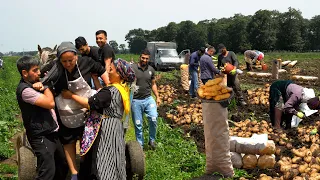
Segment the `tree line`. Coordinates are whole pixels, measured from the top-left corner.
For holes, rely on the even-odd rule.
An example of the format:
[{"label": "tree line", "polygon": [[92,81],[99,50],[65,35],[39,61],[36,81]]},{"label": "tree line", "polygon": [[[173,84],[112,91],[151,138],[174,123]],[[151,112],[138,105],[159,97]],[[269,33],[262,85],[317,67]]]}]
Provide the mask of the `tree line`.
[{"label": "tree line", "polygon": [[125,38],[129,45],[130,52],[136,54],[146,47],[147,42],[154,41],[159,41],[176,42],[179,52],[185,49],[189,49],[194,51],[208,43],[216,47],[221,43],[225,44],[228,49],[237,52],[243,52],[248,49],[255,49],[263,51],[273,51],[277,50],[294,51],[300,52],[305,51],[320,50],[320,15],[315,16],[311,19],[303,18],[301,11],[293,8],[289,7],[287,12],[281,13],[279,11],[259,10],[253,15],[246,16],[241,14],[236,14],[232,17],[219,19],[203,20],[196,24],[189,20],[178,23],[171,22],[166,26],[151,30],[145,30],[140,28],[130,30]]}]

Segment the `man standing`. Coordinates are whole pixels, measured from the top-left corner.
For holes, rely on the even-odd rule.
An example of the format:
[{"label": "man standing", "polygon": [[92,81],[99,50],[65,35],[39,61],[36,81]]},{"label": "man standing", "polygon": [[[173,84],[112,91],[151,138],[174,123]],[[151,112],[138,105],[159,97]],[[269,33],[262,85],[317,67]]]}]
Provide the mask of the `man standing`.
[{"label": "man standing", "polygon": [[250,71],[252,70],[252,64],[256,64],[256,62],[257,60],[263,62],[264,54],[262,52],[255,50],[248,50],[244,52],[245,62],[246,62],[247,70]]},{"label": "man standing", "polygon": [[193,98],[197,97],[196,96],[196,94],[195,94],[198,88],[198,70],[200,57],[205,53],[205,49],[206,48],[202,47],[197,51],[193,52],[190,57],[189,64],[189,76],[191,77],[191,81],[189,91],[190,96]]},{"label": "man standing", "polygon": [[217,74],[222,75],[221,71],[216,68],[212,60],[212,57],[215,52],[215,48],[211,46],[207,48],[207,52],[202,56],[201,55],[200,62],[200,78],[203,84],[205,84],[208,80],[213,79],[214,79],[214,75]]},{"label": "man standing", "polygon": [[239,64],[237,57],[234,52],[230,51],[227,51],[226,47],[222,44],[219,44],[219,50],[221,54],[218,57],[218,69],[219,69],[227,63],[233,64],[232,65],[236,68],[232,70],[231,70],[229,74],[227,74],[227,85],[228,87],[232,87],[237,96],[238,100],[239,103],[244,106],[247,104],[244,100],[243,95],[241,91],[240,84],[239,80],[237,76],[237,71],[236,69],[238,68]]},{"label": "man standing", "polygon": [[102,30],[98,30],[96,33],[96,42],[99,47],[100,47],[99,52],[99,61],[105,68],[108,73],[110,68],[110,64],[115,58],[115,54],[112,48],[107,42],[107,35],[106,31]]},{"label": "man standing", "polygon": [[21,79],[16,91],[17,100],[22,113],[23,122],[28,140],[37,158],[37,175],[35,179],[40,180],[57,180],[66,179],[68,168],[65,157],[64,151],[57,134],[59,127],[54,109],[55,105],[53,94],[49,88],[44,89],[42,83],[39,83],[40,75],[40,71],[39,67],[40,61],[30,56],[24,56],[17,61],[17,68],[21,75]]},{"label": "man standing", "polygon": [[[134,93],[131,109],[132,107],[132,117],[135,128],[136,139],[142,146],[144,145],[143,136],[143,114],[146,113],[147,118],[149,122],[149,145],[154,149],[156,146],[155,142],[156,138],[157,118],[158,114],[157,111],[157,107],[161,102],[158,92],[155,77],[155,72],[154,68],[148,65],[150,57],[150,52],[146,49],[141,53],[139,62],[137,64],[133,64],[132,67],[135,73],[136,77],[136,83],[139,89]],[[156,97],[156,103],[151,94],[151,89]]]},{"label": "man standing", "polygon": [[99,48],[95,46],[88,46],[87,42],[85,38],[81,36],[79,36],[79,37],[75,39],[75,45],[78,50],[81,54],[83,56],[87,56],[98,62],[99,60]]}]

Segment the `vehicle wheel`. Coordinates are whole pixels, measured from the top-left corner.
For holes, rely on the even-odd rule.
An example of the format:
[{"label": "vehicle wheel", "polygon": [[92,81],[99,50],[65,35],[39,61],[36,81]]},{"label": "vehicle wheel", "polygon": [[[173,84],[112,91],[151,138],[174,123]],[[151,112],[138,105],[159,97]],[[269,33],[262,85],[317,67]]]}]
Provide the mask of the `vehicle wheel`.
[{"label": "vehicle wheel", "polygon": [[143,150],[140,144],[136,141],[131,141],[127,143],[126,144],[126,157],[127,169],[127,173],[128,179],[132,179],[132,177],[136,177],[140,180],[141,180],[144,178],[145,174],[145,158]]},{"label": "vehicle wheel", "polygon": [[16,144],[15,148],[17,156],[17,162],[19,162],[19,150],[21,146],[22,148],[23,144],[23,134],[21,134],[23,133],[19,134],[16,140]]},{"label": "vehicle wheel", "polygon": [[20,147],[17,153],[18,157],[18,179],[21,180],[34,180],[36,176],[36,162],[37,164],[36,158],[32,150],[24,146],[23,146],[21,147]]}]

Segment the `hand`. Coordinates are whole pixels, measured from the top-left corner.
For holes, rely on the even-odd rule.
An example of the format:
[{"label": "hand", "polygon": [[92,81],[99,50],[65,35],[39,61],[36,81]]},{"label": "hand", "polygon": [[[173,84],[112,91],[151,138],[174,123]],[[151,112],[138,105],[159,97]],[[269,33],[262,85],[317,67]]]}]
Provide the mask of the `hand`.
[{"label": "hand", "polygon": [[44,72],[44,76],[48,76],[47,75],[49,71],[45,71],[47,72]]},{"label": "hand", "polygon": [[160,98],[156,98],[157,107],[158,106],[162,103],[161,102]]},{"label": "hand", "polygon": [[230,71],[229,74],[231,75],[235,75],[236,73],[236,69],[234,69]]},{"label": "hand", "polygon": [[35,90],[42,91],[44,90],[44,87],[42,83],[40,82],[36,82],[38,83],[35,83],[32,85]]},{"label": "hand", "polygon": [[98,74],[94,73],[91,73],[91,77],[94,79],[98,79],[99,75],[98,77]]},{"label": "hand", "polygon": [[303,116],[305,116],[303,112],[298,112],[297,114],[297,118],[298,117],[301,119],[305,117]]},{"label": "hand", "polygon": [[63,90],[62,93],[61,92],[63,98],[66,99],[71,99],[73,94],[71,91],[67,90]]}]

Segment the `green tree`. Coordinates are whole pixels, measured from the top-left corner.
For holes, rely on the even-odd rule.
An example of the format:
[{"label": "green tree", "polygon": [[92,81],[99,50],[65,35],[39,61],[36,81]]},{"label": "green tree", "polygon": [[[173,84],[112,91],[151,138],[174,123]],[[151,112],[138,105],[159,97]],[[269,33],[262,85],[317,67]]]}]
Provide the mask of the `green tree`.
[{"label": "green tree", "polygon": [[252,17],[247,27],[249,36],[249,41],[254,49],[263,50],[274,50],[276,46],[277,34],[278,29],[277,16],[280,14],[276,11],[262,10],[258,10]]},{"label": "green tree", "polygon": [[130,50],[131,53],[135,53],[135,54],[139,53],[146,47],[146,43],[147,43],[146,37],[149,36],[150,32],[151,31],[146,31],[140,28],[138,29],[134,29],[129,31],[129,33],[125,36],[125,40],[128,42]]},{"label": "green tree", "polygon": [[178,32],[178,25],[176,23],[172,22],[170,22],[165,28],[164,42],[165,41],[170,42],[175,42],[176,37]]},{"label": "green tree", "polygon": [[144,37],[139,37],[141,36],[134,38],[132,42],[131,43],[130,52],[134,54],[139,54],[142,50],[146,48],[147,42]]},{"label": "green tree", "polygon": [[251,48],[251,46],[248,40],[247,25],[250,19],[250,16],[246,16],[239,14],[237,14],[231,18],[231,23],[228,29],[227,28],[227,33],[229,36],[230,45],[227,48],[233,51],[238,52],[243,52],[246,50]]},{"label": "green tree", "polygon": [[126,45],[124,44],[120,44],[119,47],[121,49],[121,53],[125,54],[126,52]]},{"label": "green tree", "polygon": [[115,40],[111,40],[110,42],[109,40],[109,44],[112,48],[115,53],[118,53],[119,51],[118,44]]},{"label": "green tree", "polygon": [[310,49],[313,50],[320,50],[320,15],[316,15],[318,16],[315,16],[310,20],[309,29],[308,41],[310,42]]},{"label": "green tree", "polygon": [[192,51],[194,51],[198,49],[202,46],[204,46],[207,40],[207,36],[205,31],[203,28],[199,27],[194,23],[191,21],[182,21],[179,25],[179,29],[177,34],[176,41],[178,47],[178,51],[181,51],[185,49],[189,49]]},{"label": "green tree", "polygon": [[300,11],[290,7],[289,8],[288,12],[287,12],[280,14],[279,19],[279,31],[277,37],[277,46],[279,50],[297,51],[301,51],[304,47],[304,42],[302,36],[303,18]]}]

